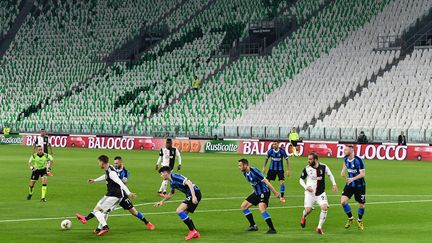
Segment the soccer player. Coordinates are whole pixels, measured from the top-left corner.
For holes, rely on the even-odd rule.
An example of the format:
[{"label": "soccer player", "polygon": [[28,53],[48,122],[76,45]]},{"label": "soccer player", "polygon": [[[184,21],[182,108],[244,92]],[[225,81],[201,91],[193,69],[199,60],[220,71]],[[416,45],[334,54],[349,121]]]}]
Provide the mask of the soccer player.
[{"label": "soccer player", "polygon": [[289,141],[291,144],[293,148],[293,156],[299,156],[301,155],[297,152],[298,148],[298,144],[299,136],[297,132],[295,127],[293,127],[289,135]]},{"label": "soccer player", "polygon": [[354,195],[355,200],[358,202],[358,228],[361,230],[365,229],[362,221],[365,210],[366,197],[365,195],[366,191],[365,174],[365,165],[363,159],[355,155],[353,145],[349,145],[344,149],[344,154],[345,154],[343,167],[341,172],[341,176],[345,177],[347,171],[348,177],[346,180],[346,184],[343,191],[341,199],[341,203],[344,210],[348,217],[348,220],[345,226],[346,229],[350,228],[354,221],[350,205],[349,206],[348,200]]},{"label": "soccer player", "polygon": [[[41,130],[40,136],[36,137],[36,139],[34,143],[33,150],[37,152],[37,146],[41,146],[43,149],[43,151],[45,154],[53,154],[52,147],[50,143],[49,142],[49,138],[46,134],[46,133],[45,129],[41,129]],[[52,165],[51,163],[48,167],[47,175],[50,176],[52,176],[51,169],[52,169]],[[50,150],[50,153],[49,152]]]},{"label": "soccer player", "polygon": [[137,194],[130,192],[126,185],[120,180],[114,167],[109,164],[109,157],[105,155],[98,156],[98,163],[101,169],[105,171],[105,174],[101,176],[96,179],[87,179],[90,184],[97,182],[106,181],[107,188],[107,192],[105,196],[98,202],[93,210],[93,212],[89,213],[86,217],[79,214],[75,214],[78,220],[85,224],[92,218],[96,217],[99,222],[99,230],[95,230],[98,236],[101,236],[109,231],[109,228],[107,224],[107,219],[108,215],[114,208],[124,197],[125,193],[130,198],[134,199]]},{"label": "soccer player", "polygon": [[[174,168],[175,162],[175,158],[177,155],[179,163],[178,162],[177,171],[181,171],[181,157],[180,153],[178,149],[172,146],[172,139],[168,138],[166,141],[166,147],[160,149],[158,161],[157,161],[155,169],[156,169],[156,172],[160,167],[162,164],[162,167],[167,166],[171,169],[171,172]],[[161,184],[161,186],[158,192],[158,193],[161,197],[165,197],[167,193],[168,181],[169,180],[163,180]]]},{"label": "soccer player", "polygon": [[159,170],[162,179],[170,181],[171,192],[159,202],[155,203],[155,206],[158,207],[162,206],[165,202],[171,199],[177,189],[186,195],[186,199],[182,202],[176,210],[176,212],[182,221],[186,224],[189,229],[189,233],[185,238],[185,240],[190,240],[194,238],[200,238],[200,235],[195,226],[192,220],[188,215],[189,213],[193,213],[197,207],[201,199],[201,193],[199,188],[190,180],[180,174],[172,173],[171,167],[166,166],[162,166]]},{"label": "soccer player", "polygon": [[284,197],[285,189],[285,175],[283,165],[283,159],[286,159],[286,163],[287,167],[286,176],[290,176],[290,165],[288,156],[284,149],[279,148],[278,142],[273,142],[272,148],[268,150],[264,165],[262,171],[265,175],[266,170],[266,166],[270,157],[271,157],[271,161],[268,173],[267,174],[267,181],[274,181],[277,175],[279,180],[280,186],[280,202],[285,203],[286,201]]},{"label": "soccer player", "polygon": [[[36,137],[36,139],[34,143],[33,149],[36,150],[37,148],[37,146],[42,146],[43,150],[44,153],[49,154],[53,154],[52,147],[50,143],[49,142],[49,138],[46,134],[46,133],[45,129],[41,129],[40,132],[40,136]],[[50,152],[50,153],[48,152],[49,150]]]},{"label": "soccer player", "polygon": [[300,184],[305,190],[304,209],[301,220],[301,227],[305,229],[306,223],[306,218],[308,214],[312,211],[312,206],[316,203],[320,206],[321,210],[320,216],[319,223],[316,229],[316,233],[322,234],[324,233],[322,227],[326,219],[329,206],[325,190],[325,174],[327,174],[332,184],[332,190],[336,193],[338,189],[334,177],[330,170],[328,166],[319,162],[317,153],[312,152],[308,154],[308,165],[304,168],[299,181]]},{"label": "soccer player", "polygon": [[248,160],[243,158],[239,160],[238,166],[240,170],[253,188],[254,192],[241,204],[241,209],[246,217],[250,224],[246,231],[258,231],[258,228],[253,218],[252,212],[249,209],[252,205],[257,206],[258,204],[259,209],[269,228],[269,230],[265,233],[270,234],[275,234],[276,232],[269,214],[266,210],[269,204],[270,191],[279,199],[280,195],[258,169],[250,166]]},{"label": "soccer player", "polygon": [[[131,214],[141,220],[150,230],[154,230],[155,226],[145,218],[143,214],[134,207],[131,201],[128,197],[124,191],[124,196],[120,202],[119,204],[124,210],[128,210]],[[124,166],[122,159],[119,155],[114,158],[114,164],[115,164],[114,168],[116,169],[118,176],[126,186],[129,176],[128,172]],[[99,233],[101,229],[102,228],[97,228],[94,233]]]},{"label": "soccer player", "polygon": [[26,200],[30,200],[32,198],[34,186],[39,177],[42,177],[42,187],[41,202],[46,202],[47,180],[47,174],[51,165],[54,160],[52,156],[43,152],[43,147],[39,145],[37,147],[37,153],[34,153],[30,158],[28,162],[29,167],[32,172],[29,184],[29,193]]}]

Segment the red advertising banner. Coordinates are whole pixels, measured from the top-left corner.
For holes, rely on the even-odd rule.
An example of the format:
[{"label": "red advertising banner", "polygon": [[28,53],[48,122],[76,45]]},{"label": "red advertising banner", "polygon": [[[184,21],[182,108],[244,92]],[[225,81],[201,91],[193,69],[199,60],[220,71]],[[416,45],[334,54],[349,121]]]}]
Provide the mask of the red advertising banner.
[{"label": "red advertising banner", "polygon": [[[432,161],[432,146],[424,144],[401,146],[393,144],[355,144],[354,149],[357,156],[367,159],[390,160],[417,160]],[[340,158],[344,157],[344,150],[347,145],[345,144],[339,144],[336,142],[322,142],[307,141],[298,144],[298,152],[301,156],[305,156],[311,152],[317,152],[320,157],[325,157]],[[264,155],[272,146],[272,141],[254,141],[241,141],[239,145],[239,153],[244,154],[257,154]],[[279,142],[279,146],[285,149],[290,157],[292,154],[292,145],[288,142]]]},{"label": "red advertising banner", "polygon": [[[49,137],[49,141],[53,147],[77,147],[93,149],[141,150],[158,150],[165,145],[165,139],[159,138],[144,137],[124,136],[107,136],[85,135],[53,135]],[[179,139],[173,139],[173,145],[178,148],[181,152],[218,152],[248,154],[265,155],[272,145],[272,141],[248,140],[201,140]],[[427,144],[413,144],[405,146],[400,146],[393,144],[355,144],[354,148],[357,156],[367,159],[390,160],[413,160],[432,161],[432,147]],[[347,145],[336,142],[314,141],[306,141],[298,144],[298,153],[302,156],[306,155],[310,152],[317,152],[320,157],[342,158],[344,155],[344,150]],[[27,146],[32,146],[36,138],[39,134],[21,134],[23,139],[23,144]],[[292,145],[286,141],[280,141],[279,146],[287,151],[288,155],[292,156]]]}]

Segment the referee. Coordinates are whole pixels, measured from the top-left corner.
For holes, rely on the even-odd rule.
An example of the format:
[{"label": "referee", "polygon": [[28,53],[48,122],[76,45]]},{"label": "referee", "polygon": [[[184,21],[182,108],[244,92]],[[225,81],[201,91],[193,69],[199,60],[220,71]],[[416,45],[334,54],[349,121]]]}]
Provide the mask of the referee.
[{"label": "referee", "polygon": [[300,156],[299,152],[298,154],[297,151],[298,144],[299,138],[299,136],[296,130],[296,127],[292,127],[291,131],[289,135],[289,141],[291,144],[293,148],[293,156]]}]

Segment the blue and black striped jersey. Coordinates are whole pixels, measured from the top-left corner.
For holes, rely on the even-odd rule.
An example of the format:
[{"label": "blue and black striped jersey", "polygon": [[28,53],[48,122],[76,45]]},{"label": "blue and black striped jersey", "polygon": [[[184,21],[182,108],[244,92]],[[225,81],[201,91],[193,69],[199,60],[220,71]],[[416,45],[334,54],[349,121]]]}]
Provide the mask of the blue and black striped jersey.
[{"label": "blue and black striped jersey", "polygon": [[[352,178],[360,174],[360,171],[365,169],[365,165],[363,159],[357,156],[354,157],[353,160],[349,160],[348,156],[344,156],[344,162],[347,169],[348,174],[348,178]],[[359,188],[367,186],[366,185],[364,178],[361,178],[350,183],[346,183],[347,186],[355,187]]]},{"label": "blue and black striped jersey", "polygon": [[281,148],[279,148],[276,152],[272,147],[267,153],[267,158],[271,158],[270,168],[268,169],[272,170],[276,170],[280,171],[283,170],[283,159],[287,159],[288,157],[288,156],[285,150]]},{"label": "blue and black striped jersey", "polygon": [[[171,175],[171,181],[170,186],[172,190],[177,189],[185,194],[187,197],[192,196],[189,186],[184,183],[189,179],[179,174],[173,173]],[[197,191],[201,190],[192,182],[194,190]]]},{"label": "blue and black striped jersey", "polygon": [[253,188],[254,192],[256,195],[260,195],[263,193],[269,192],[270,191],[266,184],[263,182],[264,178],[264,176],[257,168],[251,167],[249,173],[245,172],[242,172],[246,179],[251,185]]}]

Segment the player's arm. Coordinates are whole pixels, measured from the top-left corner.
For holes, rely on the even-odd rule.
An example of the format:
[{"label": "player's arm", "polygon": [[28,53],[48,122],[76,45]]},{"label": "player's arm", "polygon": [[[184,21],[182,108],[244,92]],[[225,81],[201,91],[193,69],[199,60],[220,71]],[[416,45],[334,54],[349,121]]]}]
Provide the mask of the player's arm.
[{"label": "player's arm", "polygon": [[181,170],[182,164],[181,155],[179,149],[176,148],[176,155],[178,158],[179,163],[177,169],[178,171]]},{"label": "player's arm", "polygon": [[29,169],[33,171],[35,170],[34,166],[33,165],[33,155],[29,158],[28,165]]},{"label": "player's arm", "polygon": [[309,185],[309,188],[305,182],[306,178],[307,178],[307,174],[306,169],[304,169],[299,179],[299,182],[302,187],[303,187],[305,191],[313,192],[313,190]]},{"label": "player's arm", "polygon": [[263,182],[267,185],[274,195],[279,198],[280,197],[280,193],[276,190],[266,178],[265,178],[261,181]]},{"label": "player's arm", "polygon": [[175,192],[175,189],[172,189],[168,195],[166,196],[160,201],[154,204],[155,207],[159,207],[163,205],[164,203],[172,198]]},{"label": "player's arm", "polygon": [[335,192],[339,191],[338,190],[336,182],[334,177],[331,171],[328,166],[326,166],[326,170],[325,171],[327,175],[328,175],[330,180],[332,184],[332,190]]},{"label": "player's arm", "polygon": [[47,166],[48,170],[52,170],[51,169],[54,163],[54,159],[51,155],[50,153],[48,156]]},{"label": "player's arm", "polygon": [[192,197],[192,201],[195,205],[196,204],[198,203],[198,201],[195,194],[195,190],[193,185],[191,181],[189,180],[185,180],[184,183],[185,186],[186,184],[189,188],[191,192]]},{"label": "player's arm", "polygon": [[347,170],[345,163],[343,163],[341,173],[340,175],[342,175],[340,176],[345,178],[346,176],[346,168]]},{"label": "player's arm", "polygon": [[98,182],[104,181],[106,179],[106,175],[105,174],[95,179],[88,179],[88,183],[92,184]]},{"label": "player's arm", "polygon": [[267,154],[264,164],[262,171],[264,173],[265,173],[267,164],[270,157],[270,149],[267,153]]},{"label": "player's arm", "polygon": [[162,149],[160,149],[159,156],[159,157],[156,164],[155,170],[158,170],[160,165],[161,165],[163,154]]},{"label": "player's arm", "polygon": [[51,155],[52,153],[53,155],[53,152],[52,147],[50,143],[48,143],[48,147]]},{"label": "player's arm", "polygon": [[123,191],[125,191],[126,195],[127,195],[132,199],[136,198],[136,193],[131,192],[128,188],[121,180],[118,176],[116,172],[114,171],[110,171],[108,175],[110,178],[112,180],[120,186]]},{"label": "player's arm", "polygon": [[361,169],[359,175],[356,176],[351,178],[347,178],[347,182],[350,183],[356,180],[361,179],[365,177],[365,169]]},{"label": "player's arm", "polygon": [[128,180],[129,174],[129,172],[125,169],[123,169],[123,178],[121,179],[123,183],[125,183],[126,184]]},{"label": "player's arm", "polygon": [[288,155],[285,153],[285,155],[284,155],[286,159],[286,165],[287,167],[286,176],[289,177],[291,173],[290,163]]}]

